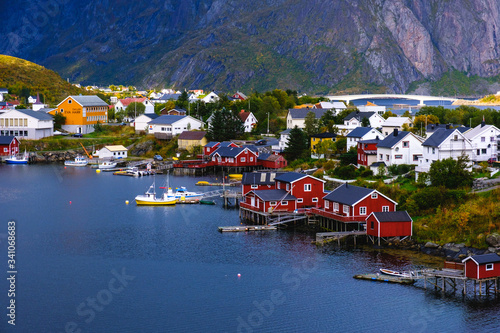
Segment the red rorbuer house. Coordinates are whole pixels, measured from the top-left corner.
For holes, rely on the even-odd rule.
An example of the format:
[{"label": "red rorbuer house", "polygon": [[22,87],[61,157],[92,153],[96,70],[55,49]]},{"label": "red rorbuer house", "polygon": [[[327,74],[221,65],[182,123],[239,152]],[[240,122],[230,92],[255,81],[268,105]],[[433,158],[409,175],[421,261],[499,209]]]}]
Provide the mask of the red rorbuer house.
[{"label": "red rorbuer house", "polygon": [[342,222],[365,222],[367,217],[373,212],[392,212],[396,210],[397,203],[376,190],[350,185],[346,183],[338,187],[327,195],[323,197],[323,209],[313,209],[314,213]]},{"label": "red rorbuer house", "polygon": [[0,156],[8,156],[15,155],[19,153],[19,145],[20,143],[18,139],[14,136],[0,136]]},{"label": "red rorbuer house", "polygon": [[259,154],[255,152],[246,147],[219,147],[212,156],[212,161],[216,163],[216,165],[220,166],[239,167],[250,166],[254,166],[258,165],[257,159]]},{"label": "red rorbuer house", "polygon": [[285,172],[248,172],[244,173],[241,181],[242,187],[242,196],[253,190],[266,190],[275,189],[275,177]]},{"label": "red rorbuer house", "polygon": [[393,211],[391,212],[372,212],[366,220],[366,231],[367,235],[379,238],[394,237],[401,237],[405,238],[412,235],[412,219],[406,211]]},{"label": "red rorbuer house", "polygon": [[250,208],[255,211],[266,212],[283,211],[292,212],[299,207],[297,207],[297,198],[284,190],[274,189],[268,190],[253,190],[247,193],[243,199],[244,201],[240,202],[240,207]]},{"label": "red rorbuer house", "polygon": [[500,256],[495,253],[491,253],[487,254],[471,256],[464,259],[462,262],[465,263],[465,276],[469,278],[476,279],[482,279],[500,277]]}]

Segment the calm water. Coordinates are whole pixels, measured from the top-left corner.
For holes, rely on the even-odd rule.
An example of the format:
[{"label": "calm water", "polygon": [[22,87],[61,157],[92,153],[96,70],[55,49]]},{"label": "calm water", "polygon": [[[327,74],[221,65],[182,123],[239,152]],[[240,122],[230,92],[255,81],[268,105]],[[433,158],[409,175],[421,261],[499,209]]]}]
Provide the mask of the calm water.
[{"label": "calm water", "polygon": [[[293,232],[238,233],[220,234],[216,227],[239,224],[237,210],[223,210],[219,203],[215,206],[192,205],[169,207],[137,207],[133,201],[134,196],[145,191],[153,180],[149,177],[137,178],[120,177],[105,173],[97,174],[89,168],[65,168],[60,165],[1,166],[0,171],[0,196],[1,208],[0,246],[3,274],[7,276],[7,220],[14,219],[17,224],[16,328],[7,324],[8,284],[4,278],[0,284],[0,332],[64,332],[66,328],[76,328],[84,332],[411,332],[498,332],[500,328],[500,305],[498,301],[474,299],[436,295],[419,287],[381,284],[352,279],[353,274],[375,271],[382,267],[401,268],[429,264],[426,257],[409,257],[406,253],[383,254],[375,252],[324,250],[311,245],[312,236]],[[193,190],[198,179],[186,177],[171,177],[170,185],[184,185]],[[166,177],[160,176],[156,181],[162,183]],[[196,188],[205,192],[214,188]]]}]

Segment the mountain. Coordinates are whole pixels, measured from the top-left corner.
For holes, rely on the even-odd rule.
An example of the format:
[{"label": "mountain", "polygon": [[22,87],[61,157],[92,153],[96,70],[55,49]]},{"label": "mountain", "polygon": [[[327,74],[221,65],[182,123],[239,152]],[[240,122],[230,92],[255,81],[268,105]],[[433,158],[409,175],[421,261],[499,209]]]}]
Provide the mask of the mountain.
[{"label": "mountain", "polygon": [[64,80],[55,72],[44,67],[25,60],[10,56],[0,55],[0,87],[8,88],[10,94],[14,94],[21,97],[21,103],[26,103],[25,98],[31,95],[35,95],[39,93],[44,97],[43,101],[47,103],[54,104],[71,94],[85,94],[85,91],[74,86]]},{"label": "mountain", "polygon": [[241,0],[156,0],[131,2],[123,0],[52,0],[48,1],[24,0],[1,4],[0,52],[41,63],[73,81],[88,84],[133,84],[143,87],[173,86],[179,88],[198,88],[230,91],[238,89],[244,91],[286,88],[312,93],[359,92],[399,92],[433,90],[447,84],[459,94],[467,90],[497,90],[500,68],[498,36],[500,36],[500,0],[350,0],[336,1],[314,0],[255,0],[250,2]]}]

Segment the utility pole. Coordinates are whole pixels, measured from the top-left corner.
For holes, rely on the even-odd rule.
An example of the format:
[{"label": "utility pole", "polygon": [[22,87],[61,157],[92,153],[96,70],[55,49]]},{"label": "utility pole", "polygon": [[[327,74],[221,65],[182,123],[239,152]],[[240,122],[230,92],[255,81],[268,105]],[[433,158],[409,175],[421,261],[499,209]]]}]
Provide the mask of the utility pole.
[{"label": "utility pole", "polygon": [[267,126],[267,133],[269,136],[269,112],[266,114],[268,115]]}]

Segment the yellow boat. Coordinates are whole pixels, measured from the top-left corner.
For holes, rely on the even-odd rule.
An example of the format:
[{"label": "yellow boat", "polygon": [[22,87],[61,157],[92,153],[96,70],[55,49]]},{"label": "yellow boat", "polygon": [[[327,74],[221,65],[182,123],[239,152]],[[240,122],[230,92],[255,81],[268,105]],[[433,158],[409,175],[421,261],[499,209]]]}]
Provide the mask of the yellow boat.
[{"label": "yellow boat", "polygon": [[202,185],[209,185],[209,182],[207,181],[199,181],[195,184],[199,186]]},{"label": "yellow boat", "polygon": [[233,179],[242,179],[243,175],[241,174],[229,174],[229,177]]},{"label": "yellow boat", "polygon": [[176,205],[176,200],[175,196],[170,196],[166,191],[162,196],[158,198],[156,197],[155,186],[155,180],[153,183],[145,193],[146,194],[136,196],[135,199],[137,205]]}]

